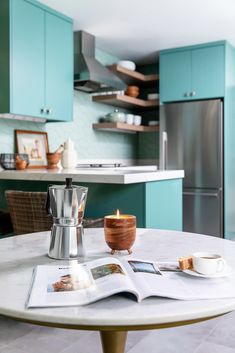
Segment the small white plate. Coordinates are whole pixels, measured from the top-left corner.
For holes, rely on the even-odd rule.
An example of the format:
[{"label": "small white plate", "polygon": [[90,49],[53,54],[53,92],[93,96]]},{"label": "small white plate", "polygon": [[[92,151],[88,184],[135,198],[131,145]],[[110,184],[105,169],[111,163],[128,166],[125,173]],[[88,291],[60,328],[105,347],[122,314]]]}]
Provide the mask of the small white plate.
[{"label": "small white plate", "polygon": [[189,275],[198,277],[209,278],[216,278],[225,277],[231,275],[233,271],[231,267],[227,266],[226,267],[223,271],[218,272],[214,274],[208,275],[201,274],[193,270],[188,270],[190,269],[184,270],[181,271]]}]

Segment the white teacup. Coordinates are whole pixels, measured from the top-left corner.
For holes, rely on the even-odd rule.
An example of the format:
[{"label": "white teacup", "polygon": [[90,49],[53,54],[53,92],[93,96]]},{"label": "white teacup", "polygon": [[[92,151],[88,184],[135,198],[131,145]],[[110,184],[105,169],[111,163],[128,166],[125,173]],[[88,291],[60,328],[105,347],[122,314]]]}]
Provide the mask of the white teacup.
[{"label": "white teacup", "polygon": [[126,114],[126,123],[129,124],[133,124],[134,122],[134,115],[132,114]]},{"label": "white teacup", "polygon": [[215,274],[224,270],[226,264],[225,260],[221,257],[221,255],[203,252],[197,252],[192,255],[193,269],[197,272],[206,275],[211,275]]},{"label": "white teacup", "polygon": [[141,125],[142,117],[139,115],[134,115],[134,125]]}]

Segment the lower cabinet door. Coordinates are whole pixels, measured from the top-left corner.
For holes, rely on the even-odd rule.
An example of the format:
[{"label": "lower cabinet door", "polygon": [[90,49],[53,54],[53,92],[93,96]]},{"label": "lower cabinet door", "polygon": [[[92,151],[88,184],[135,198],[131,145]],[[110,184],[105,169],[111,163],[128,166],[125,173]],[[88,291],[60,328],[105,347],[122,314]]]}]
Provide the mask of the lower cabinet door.
[{"label": "lower cabinet door", "polygon": [[223,212],[222,191],[217,189],[213,190],[213,189],[208,190],[198,189],[184,189],[183,196],[183,231],[202,234],[215,236],[218,237],[223,237]]},{"label": "lower cabinet door", "polygon": [[45,105],[47,117],[48,120],[63,121],[67,121],[72,120],[73,116],[73,30],[72,23],[50,13],[46,13],[46,55],[45,59],[46,67],[45,74],[46,82],[45,86],[46,92]]},{"label": "lower cabinet door", "polygon": [[155,228],[162,229],[175,230],[182,231],[182,178],[176,179],[162,180],[150,182],[145,183],[145,228]]}]

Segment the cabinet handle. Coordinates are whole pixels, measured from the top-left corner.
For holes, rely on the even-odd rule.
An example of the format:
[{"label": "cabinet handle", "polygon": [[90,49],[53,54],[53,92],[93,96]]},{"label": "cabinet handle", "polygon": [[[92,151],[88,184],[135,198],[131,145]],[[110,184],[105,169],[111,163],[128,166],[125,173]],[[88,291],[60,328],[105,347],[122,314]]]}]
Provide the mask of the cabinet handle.
[{"label": "cabinet handle", "polygon": [[47,108],[46,111],[47,114],[51,114],[52,110],[51,108]]},{"label": "cabinet handle", "polygon": [[196,94],[195,90],[194,92],[193,90],[190,94],[190,96],[195,96]]},{"label": "cabinet handle", "polygon": [[40,111],[41,114],[47,113],[46,112],[45,108],[41,108]]},{"label": "cabinet handle", "polygon": [[189,91],[188,93],[187,91],[184,95],[185,97],[189,97],[190,95]]}]

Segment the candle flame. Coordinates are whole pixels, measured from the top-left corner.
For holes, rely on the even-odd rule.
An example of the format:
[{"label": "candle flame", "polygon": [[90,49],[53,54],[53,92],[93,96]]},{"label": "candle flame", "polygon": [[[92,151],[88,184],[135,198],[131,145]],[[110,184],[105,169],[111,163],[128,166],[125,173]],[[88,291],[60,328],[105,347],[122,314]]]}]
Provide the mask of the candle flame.
[{"label": "candle flame", "polygon": [[120,213],[119,209],[117,209],[116,214],[117,218],[120,218]]}]

